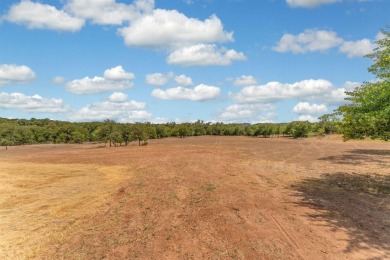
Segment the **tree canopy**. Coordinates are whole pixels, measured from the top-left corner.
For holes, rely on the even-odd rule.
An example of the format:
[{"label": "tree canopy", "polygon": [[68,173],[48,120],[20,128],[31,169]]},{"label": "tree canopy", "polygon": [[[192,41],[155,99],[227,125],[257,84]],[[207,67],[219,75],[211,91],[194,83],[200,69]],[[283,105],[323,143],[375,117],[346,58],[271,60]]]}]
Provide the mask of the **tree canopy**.
[{"label": "tree canopy", "polygon": [[103,142],[107,145],[114,146],[128,145],[130,142],[135,141],[140,145],[146,145],[149,139],[154,139],[172,137],[184,138],[192,136],[210,135],[227,136],[245,136],[262,137],[267,138],[272,136],[279,137],[280,135],[298,138],[309,135],[316,135],[326,132],[330,126],[337,129],[337,122],[327,122],[326,126],[323,122],[316,123],[302,122],[280,123],[240,124],[230,124],[205,122],[198,120],[198,122],[177,124],[173,122],[163,124],[141,123],[119,123],[109,120],[102,122],[86,122],[80,123],[49,120],[50,119],[12,119],[0,118],[0,146],[5,146],[6,150],[9,146],[30,144],[47,143],[72,143],[95,142]]},{"label": "tree canopy", "polygon": [[337,113],[343,116],[342,129],[344,140],[355,139],[361,139],[368,138],[386,140],[390,140],[390,31],[382,30],[382,37],[376,42],[377,46],[372,54],[365,56],[372,59],[374,63],[367,69],[377,77],[377,81],[373,82],[367,82],[353,91],[347,93],[347,100],[352,101],[348,104],[337,108]]}]

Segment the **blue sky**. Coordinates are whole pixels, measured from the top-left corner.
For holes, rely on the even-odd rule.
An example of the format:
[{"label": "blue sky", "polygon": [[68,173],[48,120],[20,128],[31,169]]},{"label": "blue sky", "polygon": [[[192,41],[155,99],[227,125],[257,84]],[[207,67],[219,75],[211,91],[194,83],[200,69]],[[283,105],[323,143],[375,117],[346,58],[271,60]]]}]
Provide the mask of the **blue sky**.
[{"label": "blue sky", "polygon": [[390,1],[384,0],[163,0],[138,0],[134,1],[96,0],[0,0],[0,117],[15,118],[46,118],[73,121],[99,121],[110,119],[120,122],[190,122],[199,119],[212,122],[285,122],[295,120],[315,121],[318,116],[331,111],[344,103],[345,91],[352,90],[363,82],[376,79],[366,71],[371,61],[363,56],[375,49],[375,41],[381,37],[380,29],[390,24]]}]

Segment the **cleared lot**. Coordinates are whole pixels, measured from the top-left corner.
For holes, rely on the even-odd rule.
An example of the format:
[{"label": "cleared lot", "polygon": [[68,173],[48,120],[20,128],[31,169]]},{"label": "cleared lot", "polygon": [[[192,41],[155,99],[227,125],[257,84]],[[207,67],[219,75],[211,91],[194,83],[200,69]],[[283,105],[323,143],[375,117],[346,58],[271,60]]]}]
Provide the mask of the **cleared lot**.
[{"label": "cleared lot", "polygon": [[73,258],[190,259],[194,258],[227,259],[358,259],[387,258],[390,252],[390,144],[382,142],[356,141],[344,143],[339,137],[315,138],[296,140],[281,138],[262,138],[205,136],[179,139],[152,140],[147,147],[130,146],[105,148],[100,144],[22,146],[0,151],[0,258],[44,258],[48,259]]}]

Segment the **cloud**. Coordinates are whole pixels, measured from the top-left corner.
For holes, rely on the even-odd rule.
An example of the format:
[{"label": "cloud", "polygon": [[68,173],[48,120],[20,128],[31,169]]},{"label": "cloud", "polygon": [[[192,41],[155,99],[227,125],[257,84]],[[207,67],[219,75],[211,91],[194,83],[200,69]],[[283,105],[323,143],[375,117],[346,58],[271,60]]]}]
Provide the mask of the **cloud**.
[{"label": "cloud", "polygon": [[116,67],[109,69],[105,70],[104,74],[104,78],[108,80],[131,80],[135,78],[134,74],[125,72],[122,66],[116,66]]},{"label": "cloud", "polygon": [[360,82],[355,82],[347,81],[343,84],[343,88],[347,91],[353,91],[358,87],[362,86],[362,83]]},{"label": "cloud", "polygon": [[81,79],[76,79],[67,83],[65,87],[70,92],[76,94],[90,94],[103,92],[107,91],[128,89],[134,86],[133,82],[129,79],[133,79],[135,77],[133,73],[128,73],[123,70],[122,66],[118,66],[113,68],[105,70],[104,77],[100,77],[96,76],[92,78],[88,77],[85,77]]},{"label": "cloud", "polygon": [[50,5],[32,2],[29,0],[24,0],[19,3],[12,5],[8,13],[5,17],[6,20],[17,24],[21,24],[26,26],[30,29],[48,29],[60,31],[67,31],[74,32],[79,30],[83,27],[85,20],[77,17],[75,17],[70,15],[64,11],[56,9],[55,7]]},{"label": "cloud", "polygon": [[146,14],[131,22],[129,26],[118,29],[118,34],[123,37],[126,45],[134,47],[143,47],[168,51],[167,63],[172,64],[186,66],[230,65],[234,60],[246,60],[245,55],[241,52],[230,50],[216,46],[217,43],[230,42],[234,42],[233,32],[226,32],[221,21],[215,14],[204,20],[194,18],[190,18],[176,10],[155,9],[150,13]]},{"label": "cloud", "polygon": [[182,75],[176,76],[174,78],[175,81],[178,85],[183,86],[189,86],[193,85],[193,82],[191,78],[183,74]]},{"label": "cloud", "polygon": [[329,92],[334,89],[332,83],[326,80],[320,79],[316,80],[311,79],[305,80],[291,84],[287,83],[274,82],[270,82],[264,85],[256,86],[250,86],[242,88],[240,92],[236,94],[229,94],[235,101],[242,103],[268,103],[275,102],[286,99],[302,98],[307,97],[322,95]]},{"label": "cloud", "polygon": [[294,113],[304,115],[311,115],[316,114],[323,113],[327,112],[327,106],[323,104],[317,105],[319,104],[311,104],[307,102],[299,102],[298,104],[294,106],[293,111]]},{"label": "cloud", "polygon": [[347,96],[345,92],[347,90],[344,88],[336,88],[338,89],[333,89],[328,93],[326,93],[320,97],[319,98],[320,101],[321,99],[324,103],[325,102],[330,105],[339,105],[346,104],[347,102],[345,99]]},{"label": "cloud", "polygon": [[256,85],[257,83],[257,82],[256,78],[250,75],[243,75],[237,78],[231,80],[233,80],[233,84],[234,86],[238,86],[240,87],[245,86]]},{"label": "cloud", "polygon": [[18,66],[20,65],[10,64],[0,64],[0,86],[5,85],[18,84],[25,83],[31,80],[35,79],[36,75],[34,71],[30,68],[24,65]]},{"label": "cloud", "polygon": [[343,40],[337,36],[335,32],[322,30],[307,29],[304,32],[297,35],[288,34],[284,34],[277,44],[273,49],[274,50],[281,53],[290,52],[297,54],[301,54],[309,52],[325,51],[341,44]]},{"label": "cloud", "polygon": [[145,47],[159,49],[164,48],[169,49],[198,44],[233,41],[233,33],[224,31],[222,24],[218,17],[214,15],[203,21],[193,18],[189,18],[183,14],[175,10],[154,9],[152,13],[145,15],[131,23],[130,26],[119,29],[118,32],[124,39],[126,45],[130,46]]},{"label": "cloud", "polygon": [[156,89],[152,91],[151,95],[156,98],[166,100],[180,100],[201,101],[215,99],[221,92],[219,88],[217,87],[200,84],[193,89],[180,87],[172,88],[165,90],[160,89]]},{"label": "cloud", "polygon": [[343,105],[348,103],[350,102],[344,99],[348,97],[348,95],[344,92],[349,91],[353,91],[358,87],[362,86],[362,83],[358,82],[355,82],[347,81],[339,88],[334,88],[330,91],[316,98],[319,100],[329,105],[333,105],[338,106]]},{"label": "cloud", "polygon": [[214,44],[199,44],[195,45],[176,50],[169,55],[167,59],[167,63],[170,64],[185,66],[200,66],[221,65],[225,66],[230,64],[235,60],[246,60],[246,56],[242,52],[238,52],[232,49],[229,50],[225,48],[219,48]]},{"label": "cloud", "polygon": [[117,103],[125,102],[127,100],[128,96],[128,95],[121,92],[114,92],[114,93],[110,95],[108,99],[110,102]]},{"label": "cloud", "polygon": [[376,45],[375,43],[371,42],[371,40],[365,38],[365,39],[360,40],[356,41],[347,41],[343,42],[341,46],[339,48],[340,52],[345,53],[346,53],[349,58],[358,57],[360,57],[364,56],[373,52]]},{"label": "cloud", "polygon": [[[376,45],[373,41],[365,38],[357,41],[347,41],[337,36],[336,32],[312,29],[308,29],[298,35],[288,34],[284,34],[276,45],[272,49],[275,51],[283,53],[290,52],[297,54],[304,54],[310,52],[322,52],[333,48],[338,47],[340,52],[347,54],[349,58],[365,56],[367,54],[372,53]],[[376,38],[377,41],[381,37],[379,33]]]},{"label": "cloud", "polygon": [[117,121],[122,122],[137,122],[150,120],[153,115],[145,110],[147,104],[139,102],[132,100],[127,102],[127,95],[119,92],[116,92],[109,96],[107,100],[86,106],[76,111],[73,111],[69,118],[74,121],[100,121],[108,119]]},{"label": "cloud", "polygon": [[4,93],[0,93],[0,108],[5,109],[15,109],[27,112],[40,113],[38,112],[55,113],[63,113],[68,111],[68,108],[61,99],[47,99],[40,96],[39,95],[27,96],[21,93],[6,93],[2,92]]},{"label": "cloud", "polygon": [[53,78],[52,81],[54,84],[59,85],[63,85],[61,84],[65,83],[65,78],[61,76],[57,76]]},{"label": "cloud", "polygon": [[271,122],[277,115],[273,112],[269,112],[276,110],[276,107],[270,104],[234,104],[225,108],[219,112],[215,119],[216,121],[223,122],[242,122],[240,123],[247,122]]},{"label": "cloud", "polygon": [[168,81],[172,76],[173,78],[173,73],[169,73],[165,75],[161,73],[155,73],[151,74],[147,74],[145,78],[146,83],[147,83],[154,86],[164,86]]},{"label": "cloud", "polygon": [[133,87],[133,83],[129,81],[118,81],[108,80],[104,78],[100,77],[94,77],[92,78],[86,77],[81,79],[77,79],[67,83],[65,88],[70,92],[77,94],[89,94],[98,93],[106,91],[117,90],[121,90]]},{"label": "cloud", "polygon": [[94,24],[113,25],[120,25],[127,21],[131,21],[136,19],[140,17],[145,14],[152,12],[154,5],[154,0],[136,0],[133,4],[127,5],[122,3],[118,3],[114,0],[70,0],[65,6],[65,10],[73,14],[78,17],[91,20]]},{"label": "cloud", "polygon": [[316,117],[311,115],[302,115],[296,120],[299,121],[306,121],[313,122],[317,122],[320,120]]},{"label": "cloud", "polygon": [[173,79],[178,85],[183,86],[189,86],[193,84],[193,82],[191,78],[183,74],[176,76],[171,72],[170,72],[166,74],[159,73],[147,74],[145,78],[145,81],[149,84],[155,86],[163,86],[167,84],[169,80],[173,78]]},{"label": "cloud", "polygon": [[296,7],[311,8],[316,7],[321,5],[330,4],[338,2],[340,2],[343,0],[286,0],[287,4],[291,7]]}]

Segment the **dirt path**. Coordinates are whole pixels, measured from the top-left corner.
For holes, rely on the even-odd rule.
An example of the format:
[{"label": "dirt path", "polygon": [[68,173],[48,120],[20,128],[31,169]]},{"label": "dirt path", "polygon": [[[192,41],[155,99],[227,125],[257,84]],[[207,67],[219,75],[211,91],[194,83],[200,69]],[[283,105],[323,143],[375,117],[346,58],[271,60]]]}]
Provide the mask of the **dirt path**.
[{"label": "dirt path", "polygon": [[98,145],[68,145],[15,147],[6,152],[0,151],[0,224],[7,228],[0,230],[0,257],[59,259],[93,259],[97,258],[120,259],[367,259],[386,259],[390,254],[390,145],[382,142],[343,142],[337,138],[294,140],[278,138],[214,137],[198,137],[181,139],[152,140],[147,147],[133,146],[101,149]]}]

